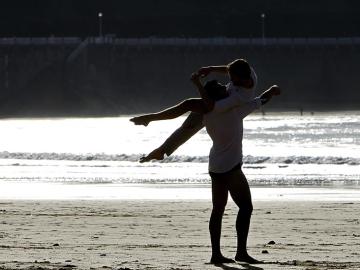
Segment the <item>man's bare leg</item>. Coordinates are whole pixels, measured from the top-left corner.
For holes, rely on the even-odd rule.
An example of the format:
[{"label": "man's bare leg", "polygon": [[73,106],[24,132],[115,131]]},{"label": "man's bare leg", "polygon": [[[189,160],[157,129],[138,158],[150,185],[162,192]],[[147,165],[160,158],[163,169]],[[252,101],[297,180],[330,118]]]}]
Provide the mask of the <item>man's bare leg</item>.
[{"label": "man's bare leg", "polygon": [[229,176],[228,182],[230,194],[239,209],[236,221],[237,239],[237,252],[235,258],[236,261],[240,261],[245,262],[252,264],[257,264],[262,262],[255,259],[250,256],[247,251],[247,241],[250,224],[251,216],[253,209],[250,190],[247,180],[241,169],[234,170]]},{"label": "man's bare leg", "polygon": [[228,197],[228,189],[225,179],[221,179],[227,174],[218,174],[210,173],[212,180],[212,199],[213,207],[209,223],[210,239],[211,237],[212,254],[211,258],[210,263],[216,264],[227,263],[231,263],[235,261],[231,259],[224,257],[221,252],[220,243],[221,234],[222,220],[224,212]]},{"label": "man's bare leg", "polygon": [[136,117],[130,119],[130,121],[134,122],[135,125],[142,125],[147,126],[150,122],[154,121],[165,120],[173,119],[178,117],[189,111],[194,112],[200,113],[204,112],[205,108],[202,99],[198,98],[192,98],[184,101],[172,107],[166,109],[162,111],[156,113],[148,114]]}]

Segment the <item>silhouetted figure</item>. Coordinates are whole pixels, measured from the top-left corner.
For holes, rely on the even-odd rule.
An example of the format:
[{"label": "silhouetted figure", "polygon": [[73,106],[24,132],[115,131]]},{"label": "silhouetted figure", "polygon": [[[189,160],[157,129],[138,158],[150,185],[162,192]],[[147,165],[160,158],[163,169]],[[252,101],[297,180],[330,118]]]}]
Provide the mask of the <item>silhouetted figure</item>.
[{"label": "silhouetted figure", "polygon": [[[237,236],[237,252],[234,260],[252,263],[261,263],[247,254],[247,240],[252,210],[251,194],[247,180],[241,169],[242,161],[242,153],[243,119],[255,109],[269,101],[273,95],[280,95],[280,90],[277,86],[273,86],[257,98],[253,98],[256,81],[256,74],[244,60],[236,60],[228,66],[215,66],[202,68],[191,77],[198,90],[202,99],[188,99],[175,106],[160,112],[136,117],[131,119],[135,124],[147,126],[151,121],[170,119],[174,118],[188,111],[192,111],[181,127],[172,134],[164,144],[139,161],[144,162],[154,159],[163,159],[165,154],[169,155],[179,146],[187,140],[205,125],[208,133],[213,141],[213,146],[210,151],[209,162],[209,171],[212,181],[212,197],[213,207],[209,223],[212,251],[211,263],[226,263],[234,261],[223,256],[220,247],[221,225],[223,216],[229,193],[239,208],[236,224]],[[200,78],[206,76],[213,71],[225,73],[228,71],[232,82],[226,87],[214,81],[207,82],[203,88]]]}]

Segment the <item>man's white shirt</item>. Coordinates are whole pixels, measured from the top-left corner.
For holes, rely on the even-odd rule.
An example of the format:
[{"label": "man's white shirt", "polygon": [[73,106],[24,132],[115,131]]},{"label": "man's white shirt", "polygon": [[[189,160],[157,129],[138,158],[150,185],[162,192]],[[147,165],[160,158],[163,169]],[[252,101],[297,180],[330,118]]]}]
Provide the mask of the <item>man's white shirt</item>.
[{"label": "man's white shirt", "polygon": [[226,86],[229,93],[227,98],[217,101],[212,111],[204,115],[203,122],[209,135],[213,141],[213,145],[210,151],[209,158],[209,172],[222,173],[229,171],[238,164],[242,162],[242,149],[243,127],[243,118],[244,118],[253,111],[261,106],[261,102],[260,98],[254,98],[257,84],[257,77],[253,68],[251,74],[254,84],[253,88],[249,89],[238,87],[230,83]]}]

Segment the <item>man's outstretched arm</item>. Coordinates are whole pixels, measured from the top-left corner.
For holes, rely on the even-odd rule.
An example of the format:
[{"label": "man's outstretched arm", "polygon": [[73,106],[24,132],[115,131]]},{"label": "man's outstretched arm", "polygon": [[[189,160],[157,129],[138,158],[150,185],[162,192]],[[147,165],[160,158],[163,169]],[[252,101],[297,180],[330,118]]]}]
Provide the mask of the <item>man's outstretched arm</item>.
[{"label": "man's outstretched arm", "polygon": [[277,96],[281,94],[281,90],[279,86],[278,85],[274,85],[272,86],[261,94],[259,97],[262,101],[262,105],[266,104],[273,96]]},{"label": "man's outstretched arm", "polygon": [[147,155],[141,158],[140,161],[141,163],[150,161],[154,159],[156,160],[160,160],[164,159],[164,155],[170,156],[177,148],[183,144],[188,140],[200,130],[204,127],[202,121],[203,115],[196,113],[191,113],[180,127],[171,134],[161,146],[155,149]]},{"label": "man's outstretched arm", "polygon": [[255,110],[260,108],[261,106],[266,104],[267,103],[271,100],[273,96],[277,96],[281,94],[281,90],[277,85],[273,85],[259,96],[251,101],[243,105],[238,107],[240,114],[240,118],[244,118]]}]

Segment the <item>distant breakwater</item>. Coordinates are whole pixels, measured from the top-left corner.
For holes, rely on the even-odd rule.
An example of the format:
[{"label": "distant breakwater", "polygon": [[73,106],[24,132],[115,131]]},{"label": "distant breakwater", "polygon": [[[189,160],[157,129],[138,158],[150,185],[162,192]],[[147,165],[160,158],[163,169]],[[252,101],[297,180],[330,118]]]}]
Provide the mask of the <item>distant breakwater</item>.
[{"label": "distant breakwater", "polygon": [[[360,97],[358,74],[360,67],[360,43],[358,38],[348,39],[171,39],[80,39],[74,38],[67,41],[44,39],[15,41],[10,39],[0,41],[0,112],[2,117],[107,115],[130,114],[158,110],[188,97],[197,96],[196,90],[189,81],[190,74],[199,67],[206,65],[227,63],[236,58],[246,58],[256,70],[259,79],[258,92],[276,83],[283,87],[283,95],[272,102],[267,108],[279,110],[313,110],[359,109]],[[226,77],[214,76],[225,83]]]}]

